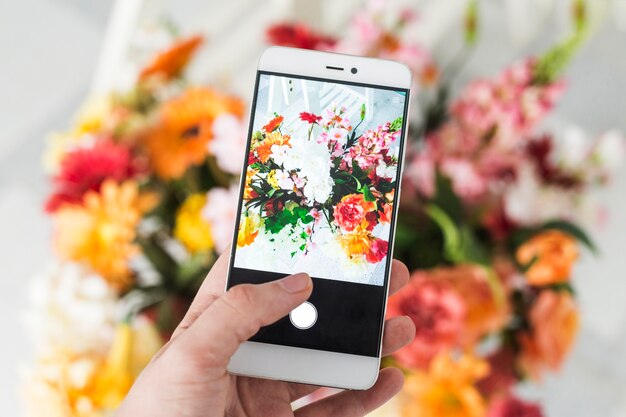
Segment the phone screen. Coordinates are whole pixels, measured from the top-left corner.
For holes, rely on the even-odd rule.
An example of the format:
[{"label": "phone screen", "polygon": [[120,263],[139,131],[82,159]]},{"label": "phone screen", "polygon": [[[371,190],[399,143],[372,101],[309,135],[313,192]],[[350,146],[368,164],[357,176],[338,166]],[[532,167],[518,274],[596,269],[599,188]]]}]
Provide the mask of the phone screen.
[{"label": "phone screen", "polygon": [[391,263],[391,243],[398,186],[409,90],[293,75],[258,71],[248,141],[248,155],[245,165],[228,287],[243,283],[262,283],[300,272],[307,272],[313,279],[313,293],[307,302],[279,321],[260,330],[251,340],[257,342],[376,357],[379,352],[388,274]]}]

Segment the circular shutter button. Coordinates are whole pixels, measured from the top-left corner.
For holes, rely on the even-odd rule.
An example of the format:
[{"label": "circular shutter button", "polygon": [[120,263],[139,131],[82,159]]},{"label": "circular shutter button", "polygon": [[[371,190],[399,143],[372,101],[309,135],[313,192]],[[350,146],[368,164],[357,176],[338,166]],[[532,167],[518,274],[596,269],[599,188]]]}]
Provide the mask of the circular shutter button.
[{"label": "circular shutter button", "polygon": [[303,330],[311,328],[315,323],[317,319],[317,311],[313,304],[305,302],[293,310],[289,313],[290,322],[297,328]]}]

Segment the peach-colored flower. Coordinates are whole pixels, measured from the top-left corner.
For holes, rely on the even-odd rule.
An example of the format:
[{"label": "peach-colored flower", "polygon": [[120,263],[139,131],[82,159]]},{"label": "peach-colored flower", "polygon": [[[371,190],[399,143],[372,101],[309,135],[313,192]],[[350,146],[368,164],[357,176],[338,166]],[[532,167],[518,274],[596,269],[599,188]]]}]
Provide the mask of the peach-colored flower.
[{"label": "peach-colored flower", "polygon": [[416,327],[416,337],[409,345],[395,353],[394,356],[403,366],[427,368],[430,362],[438,353],[456,346],[459,342],[466,314],[466,307],[461,296],[455,290],[452,285],[441,280],[432,279],[429,272],[416,271],[409,282],[400,292],[390,298],[387,307],[389,316],[400,316],[405,315],[411,318]]},{"label": "peach-colored flower", "polygon": [[534,379],[539,379],[544,369],[558,370],[566,356],[571,349],[579,327],[579,315],[572,296],[566,292],[558,292],[550,290],[544,290],[539,295],[532,306],[529,314],[530,330],[520,333],[518,339],[521,349],[519,363],[522,370]]},{"label": "peach-colored flower", "polygon": [[350,194],[343,197],[339,203],[334,208],[333,214],[335,223],[344,231],[351,231],[366,221],[366,215],[375,209],[375,202],[365,201],[363,194]]},{"label": "peach-colored flower", "polygon": [[570,278],[572,266],[578,257],[578,250],[576,242],[570,235],[556,230],[551,230],[542,233],[532,238],[518,248],[516,255],[517,261],[524,265],[532,263],[526,274],[529,284],[537,286],[565,282]]},{"label": "peach-colored flower", "polygon": [[485,417],[486,407],[484,399],[473,384],[488,372],[488,365],[484,361],[469,355],[464,355],[456,360],[443,351],[432,360],[428,371],[419,371],[408,376],[401,396],[402,410],[402,417]]},{"label": "peach-colored flower", "polygon": [[487,269],[480,266],[467,264],[434,269],[430,273],[432,279],[444,281],[452,285],[463,299],[466,306],[466,313],[460,343],[463,347],[470,348],[487,334],[500,329],[507,321],[509,314],[509,307],[504,298],[500,298],[495,292],[503,289],[491,287],[501,285],[499,278],[495,276],[490,278],[498,281],[490,283]]}]

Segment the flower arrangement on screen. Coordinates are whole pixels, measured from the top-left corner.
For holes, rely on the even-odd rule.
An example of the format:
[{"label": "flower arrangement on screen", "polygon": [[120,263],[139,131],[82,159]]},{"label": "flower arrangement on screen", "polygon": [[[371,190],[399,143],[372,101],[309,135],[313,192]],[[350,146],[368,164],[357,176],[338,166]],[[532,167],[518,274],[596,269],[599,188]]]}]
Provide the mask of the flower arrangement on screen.
[{"label": "flower arrangement on screen", "polygon": [[[583,229],[604,218],[592,191],[607,184],[625,154],[622,134],[610,130],[591,139],[575,127],[553,134],[540,125],[567,89],[562,74],[588,33],[584,1],[573,0],[574,33],[543,55],[522,60],[493,77],[474,80],[453,96],[450,87],[454,74],[479,38],[477,3],[470,2],[464,19],[465,49],[447,66],[436,65],[428,50],[407,39],[411,26],[419,23],[409,10],[392,17],[376,6],[357,14],[340,39],[320,34],[300,24],[278,24],[267,29],[270,43],[382,57],[406,62],[415,75],[419,114],[413,114],[407,153],[394,254],[412,270],[411,283],[389,301],[388,315],[409,315],[418,328],[414,342],[385,361],[406,370],[406,387],[385,415],[491,417],[542,416],[541,405],[516,398],[512,387],[525,380],[540,380],[545,373],[558,370],[573,346],[580,320],[571,277],[582,246],[595,250]],[[81,417],[105,416],[118,405],[144,365],[169,336],[216,257],[231,243],[237,208],[237,178],[247,149],[243,101],[213,88],[188,85],[182,74],[202,39],[195,37],[178,41],[146,65],[129,91],[89,100],[68,132],[54,135],[44,162],[52,178],[52,190],[45,206],[53,221],[56,263],[34,280],[28,322],[36,341],[36,361],[25,376],[26,414]],[[390,221],[397,156],[391,143],[398,140],[399,119],[365,131],[345,118],[340,108],[328,108],[319,115],[301,112],[298,122],[308,126],[307,137],[289,137],[281,132],[280,114],[254,135],[245,195],[247,215],[240,225],[237,244],[247,246],[262,234],[289,233],[296,257],[306,253],[314,227],[329,226],[353,262],[380,263],[389,243],[376,237],[375,229]],[[312,172],[306,162],[295,161],[297,147],[306,147],[306,154],[332,159],[328,172]]]},{"label": "flower arrangement on screen", "polygon": [[332,105],[319,115],[301,111],[298,121],[306,126],[306,137],[293,137],[281,131],[285,117],[277,114],[262,129],[253,133],[248,158],[247,180],[244,191],[244,208],[238,235],[238,247],[251,245],[259,233],[269,234],[281,241],[280,249],[291,248],[290,257],[307,254],[316,243],[316,230],[323,226],[331,230],[349,262],[379,264],[386,256],[389,242],[376,236],[375,229],[378,225],[390,223],[395,189],[399,146],[393,146],[398,139],[402,123],[401,118],[364,131],[358,130],[365,118],[366,106],[361,106],[359,122],[354,126],[345,114],[345,108]]}]

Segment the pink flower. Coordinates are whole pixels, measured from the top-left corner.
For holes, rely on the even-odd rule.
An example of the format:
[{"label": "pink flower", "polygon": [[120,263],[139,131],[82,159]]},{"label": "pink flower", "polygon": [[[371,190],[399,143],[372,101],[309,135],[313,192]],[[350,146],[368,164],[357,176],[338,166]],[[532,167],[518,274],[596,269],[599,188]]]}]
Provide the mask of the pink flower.
[{"label": "pink flower", "polygon": [[487,417],[543,417],[543,413],[540,406],[538,404],[526,402],[514,397],[498,398],[490,404]]},{"label": "pink flower", "polygon": [[246,146],[247,128],[243,122],[238,118],[231,114],[224,114],[215,119],[212,126],[214,137],[212,141],[208,144],[209,151],[215,155],[219,167],[223,170],[228,173],[239,175],[242,171],[244,154],[246,154]]},{"label": "pink flower", "polygon": [[339,203],[334,208],[333,214],[335,223],[344,231],[353,231],[358,226],[366,221],[366,215],[376,209],[373,202],[365,201],[363,194],[351,194],[343,197]]},{"label": "pink flower", "polygon": [[410,281],[402,290],[390,298],[388,304],[388,313],[389,317],[405,315],[410,317],[416,326],[416,336],[412,343],[394,354],[395,358],[405,366],[412,367],[427,368],[432,358],[440,352],[456,345],[459,341],[463,327],[466,311],[462,297],[458,294],[450,284],[440,280],[432,280],[427,272],[417,271],[413,275]]},{"label": "pink flower", "polygon": [[466,200],[474,200],[484,195],[487,190],[487,181],[479,173],[471,162],[467,160],[454,158],[444,159],[440,166],[442,173],[449,177],[452,182],[452,186],[455,193],[462,198]]},{"label": "pink flower", "polygon": [[228,189],[222,188],[214,188],[209,191],[207,195],[207,202],[205,206],[202,210],[202,217],[211,225],[211,233],[215,243],[215,247],[218,253],[223,252],[232,242],[239,194],[237,186],[232,186]]},{"label": "pink flower", "polygon": [[382,239],[378,238],[373,238],[370,243],[369,251],[365,253],[366,259],[369,263],[377,263],[382,261],[386,257],[388,250],[388,242]]},{"label": "pink flower", "polygon": [[412,185],[416,188],[418,192],[427,197],[433,196],[435,191],[435,161],[431,154],[427,152],[422,152],[424,153],[417,154],[410,162],[406,168],[404,174],[404,178]]},{"label": "pink flower", "polygon": [[513,351],[509,348],[501,348],[488,356],[487,358],[489,365],[489,374],[478,382],[477,386],[483,395],[489,398],[495,395],[508,395],[511,389],[518,379],[515,372],[515,356]]}]

